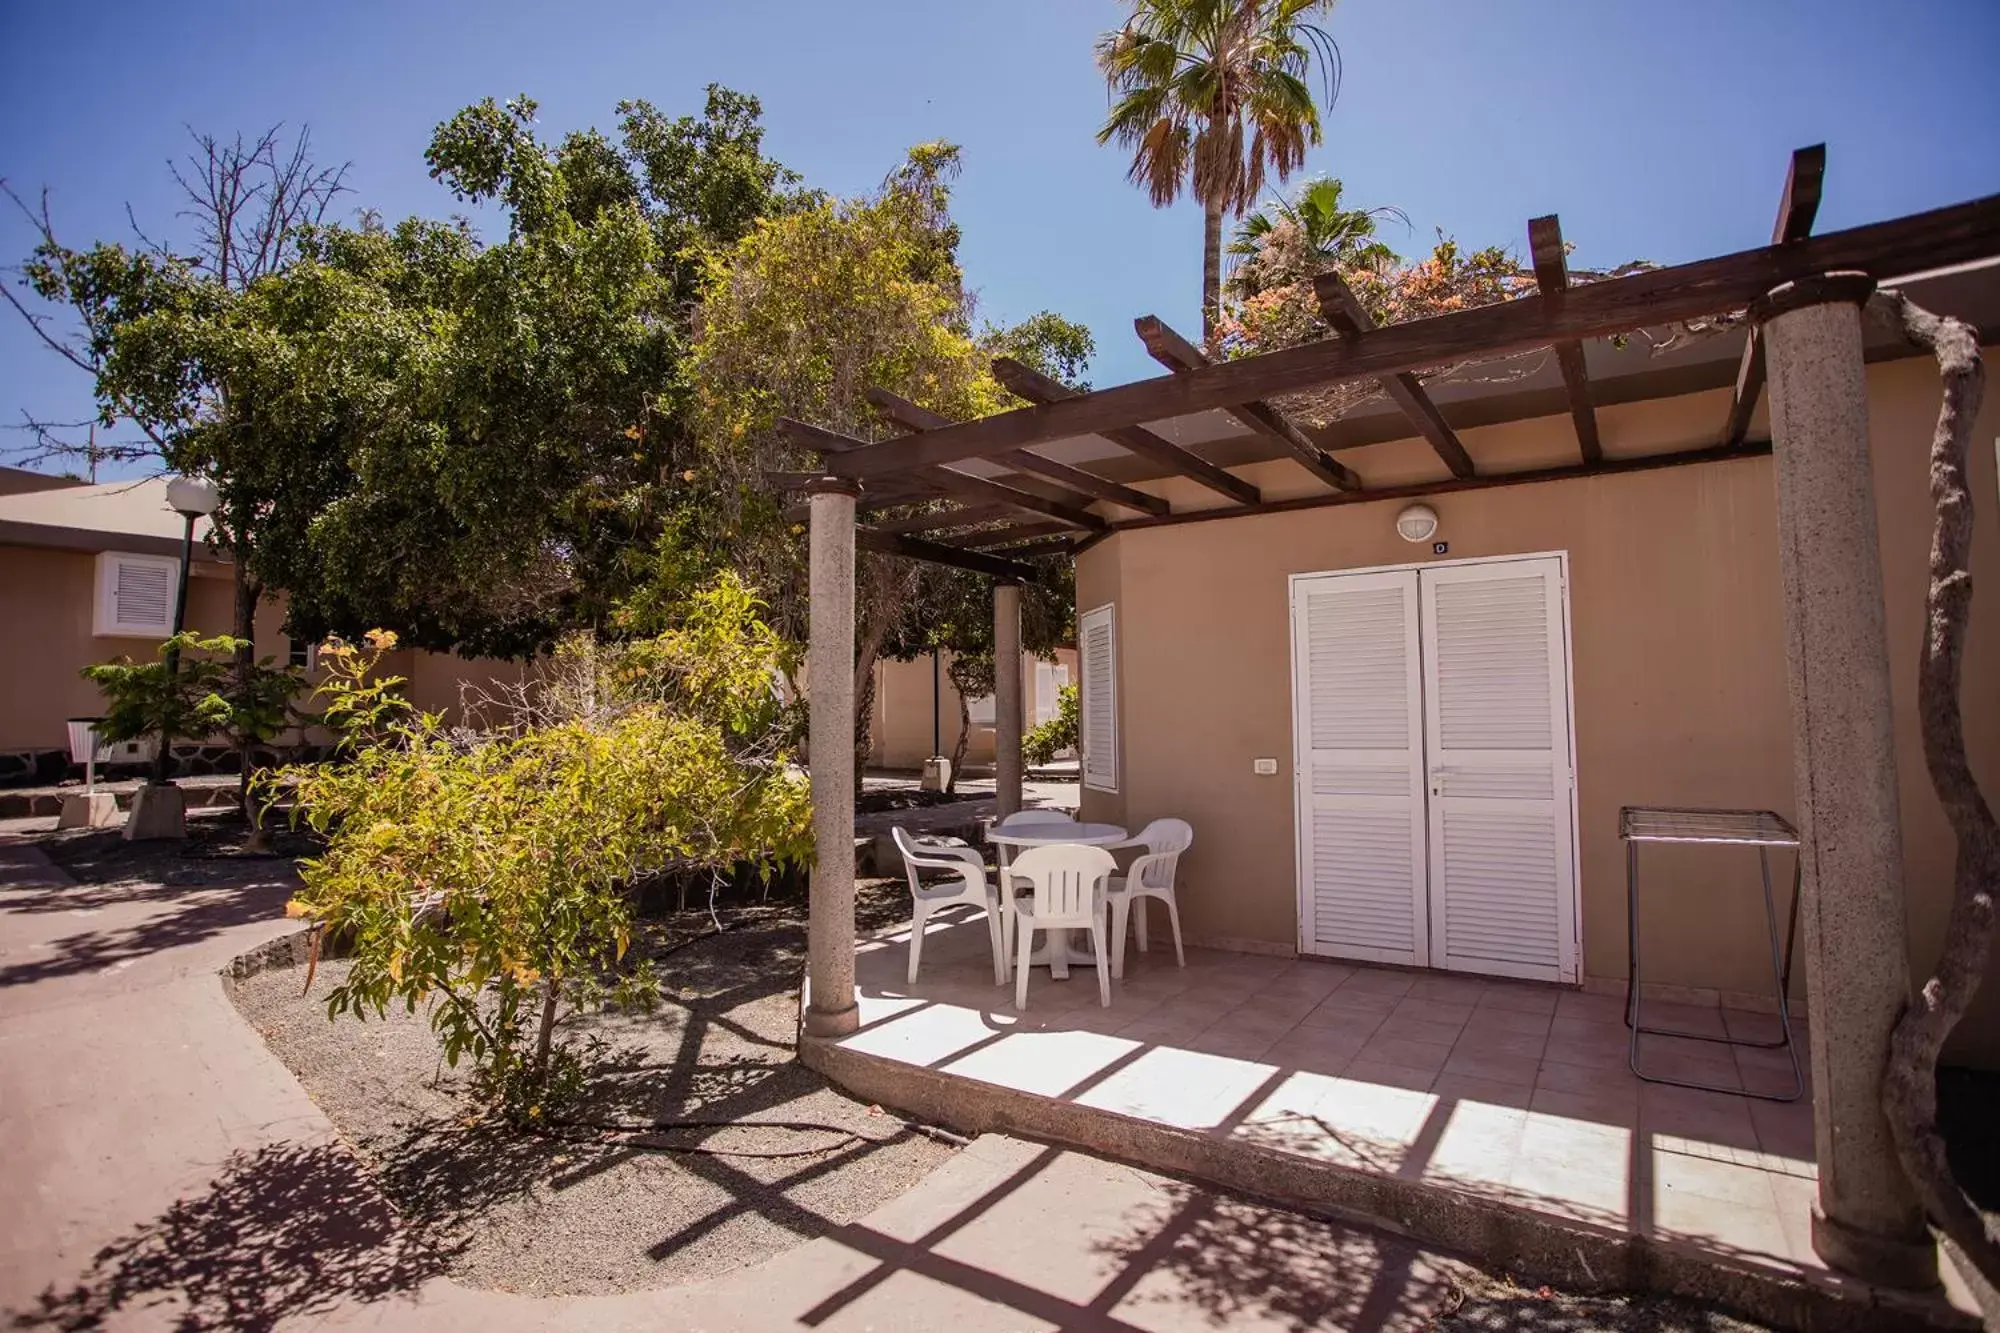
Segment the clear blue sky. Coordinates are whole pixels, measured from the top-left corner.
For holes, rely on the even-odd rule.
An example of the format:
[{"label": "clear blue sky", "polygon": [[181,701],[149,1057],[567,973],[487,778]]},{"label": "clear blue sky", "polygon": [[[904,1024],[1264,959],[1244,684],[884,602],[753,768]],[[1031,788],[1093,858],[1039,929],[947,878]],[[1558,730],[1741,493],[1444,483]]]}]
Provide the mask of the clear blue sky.
[{"label": "clear blue sky", "polygon": [[[849,194],[873,187],[909,143],[943,137],[964,145],[966,169],[956,200],[964,265],[989,318],[1006,322],[1048,307],[1090,324],[1100,344],[1092,378],[1101,385],[1157,373],[1130,332],[1132,317],[1155,312],[1187,332],[1197,328],[1200,214],[1190,204],[1159,212],[1123,180],[1123,156],[1093,141],[1107,104],[1090,45],[1125,12],[1116,0],[841,0],[417,3],[45,4],[0,0],[0,45],[10,56],[0,95],[0,174],[25,193],[47,185],[65,238],[124,237],[126,203],[149,228],[173,235],[176,201],[162,164],[185,147],[184,123],[221,135],[309,121],[323,158],[353,161],[351,206],[445,215],[452,201],[427,175],[421,155],[434,123],[481,96],[534,95],[549,136],[592,123],[610,129],[616,100],[644,96],[672,113],[698,111],[704,84],[717,80],[763,98],[770,151],[819,187]],[[1559,211],[1579,265],[1690,260],[1767,241],[1790,149],[1823,139],[1830,147],[1821,229],[1840,228],[2000,191],[2000,3],[1856,0],[1536,0],[1343,0],[1326,20],[1345,56],[1346,80],[1306,171],[1342,176],[1352,202],[1401,206],[1414,226],[1387,239],[1414,252],[1441,226],[1467,243],[1524,246],[1527,217]],[[4,314],[0,329],[0,420],[82,414],[88,389]],[[29,248],[29,232],[11,216],[0,221],[0,256],[14,261]]]}]

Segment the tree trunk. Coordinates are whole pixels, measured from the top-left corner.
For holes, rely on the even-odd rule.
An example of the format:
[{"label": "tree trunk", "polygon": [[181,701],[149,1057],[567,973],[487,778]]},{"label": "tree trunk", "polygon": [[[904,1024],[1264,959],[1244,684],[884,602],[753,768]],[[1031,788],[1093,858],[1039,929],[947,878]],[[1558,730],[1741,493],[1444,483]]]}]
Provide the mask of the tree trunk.
[{"label": "tree trunk", "polygon": [[875,667],[885,635],[882,629],[871,629],[863,634],[858,644],[855,671],[854,763],[855,791],[858,798],[863,789],[864,771],[871,752],[871,724],[875,695]]},{"label": "tree trunk", "polygon": [[1220,309],[1223,209],[1218,203],[1204,204],[1202,304],[1202,328],[1204,345],[1212,355],[1215,350],[1215,338]]},{"label": "tree trunk", "polygon": [[[255,665],[256,616],[261,596],[261,585],[249,576],[240,552],[232,563],[235,586],[234,635],[244,642],[235,650],[234,663],[237,689],[244,690]],[[245,851],[267,851],[267,842],[258,813],[253,807],[251,796],[254,738],[240,729],[235,737],[239,764],[239,808],[251,832]]]},{"label": "tree trunk", "polygon": [[544,996],[535,1052],[535,1076],[538,1082],[547,1077],[552,1047],[552,1041],[559,1000],[559,986],[556,978],[552,976],[544,979]]},{"label": "tree trunk", "polygon": [[1936,515],[1930,559],[1926,633],[1919,675],[1919,713],[1927,770],[1958,843],[1953,896],[1937,970],[1903,1012],[1891,1036],[1891,1053],[1883,1084],[1883,1109],[1902,1164],[1932,1220],[1978,1269],[1987,1282],[2000,1287],[2000,1239],[1955,1180],[1937,1124],[1936,1067],[1942,1045],[1971,1004],[1984,979],[1994,931],[1994,888],[2000,881],[2000,827],[1980,790],[1967,760],[1961,711],[1962,656],[1972,598],[1971,550],[1974,517],[1967,469],[1971,434],[1984,390],[1977,331],[1962,322],[1931,315],[1896,292],[1883,292],[1870,305],[1889,315],[1908,339],[1936,355],[1944,380],[1943,402],[1931,448],[1930,488]]},{"label": "tree trunk", "polygon": [[970,728],[969,704],[963,691],[958,689],[954,681],[954,690],[958,700],[959,728],[950,761],[950,771],[945,790],[946,794],[955,794],[956,783],[959,779],[965,754],[968,748]]}]

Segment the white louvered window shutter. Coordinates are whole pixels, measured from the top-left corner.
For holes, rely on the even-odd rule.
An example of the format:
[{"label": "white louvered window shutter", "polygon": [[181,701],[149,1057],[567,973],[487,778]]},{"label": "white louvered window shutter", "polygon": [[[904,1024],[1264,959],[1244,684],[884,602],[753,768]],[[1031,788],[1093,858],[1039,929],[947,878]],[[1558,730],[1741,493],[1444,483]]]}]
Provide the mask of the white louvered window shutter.
[{"label": "white louvered window shutter", "polygon": [[1576,979],[1566,656],[1560,560],[1539,558],[1425,570],[1422,577],[1424,632],[1429,657],[1426,699],[1432,860],[1429,887],[1434,966],[1491,974],[1561,981]]},{"label": "white louvered window shutter", "polygon": [[1084,613],[1079,620],[1079,649],[1081,680],[1080,721],[1083,784],[1093,789],[1110,792],[1118,791],[1119,762],[1116,717],[1116,655],[1114,606],[1106,605]]},{"label": "white louvered window shutter", "polygon": [[93,633],[100,636],[163,638],[170,634],[180,571],[179,562],[173,558],[117,552],[105,552],[98,554],[95,604],[93,612]]},{"label": "white louvered window shutter", "polygon": [[1310,953],[1418,966],[1427,962],[1422,726],[1416,576],[1412,570],[1302,578],[1293,584],[1293,637],[1296,710],[1295,774],[1300,845],[1300,947]]}]

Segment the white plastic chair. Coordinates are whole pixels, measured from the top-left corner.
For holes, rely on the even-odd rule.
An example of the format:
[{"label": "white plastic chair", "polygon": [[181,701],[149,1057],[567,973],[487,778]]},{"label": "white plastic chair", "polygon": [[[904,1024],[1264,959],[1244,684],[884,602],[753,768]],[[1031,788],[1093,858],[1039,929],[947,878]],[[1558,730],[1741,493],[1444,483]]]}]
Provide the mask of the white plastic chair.
[{"label": "white plastic chair", "polygon": [[[1008,976],[1007,948],[999,890],[987,880],[983,858],[973,847],[918,843],[901,827],[892,828],[892,838],[902,854],[914,904],[908,953],[907,983],[914,986],[918,976],[921,949],[928,917],[942,908],[962,904],[979,907],[986,916],[993,957],[995,985],[1004,985]],[[919,870],[945,870],[957,875],[957,881],[921,882]]]},{"label": "white plastic chair", "polygon": [[[1108,1007],[1110,998],[1105,915],[1106,887],[1117,863],[1103,848],[1072,844],[1058,844],[1026,848],[1006,872],[1010,885],[1025,880],[1033,886],[1032,900],[1014,899],[1011,916],[1016,948],[1016,1008],[1026,1009],[1033,936],[1037,930],[1047,932],[1086,929],[1091,933],[1096,960],[1101,1004]],[[1067,948],[1067,940],[1051,940],[1053,948]]]},{"label": "white plastic chair", "polygon": [[1152,821],[1127,845],[1144,845],[1148,851],[1136,858],[1125,875],[1111,878],[1107,893],[1112,915],[1112,932],[1115,942],[1113,976],[1123,978],[1127,917],[1136,902],[1138,909],[1136,928],[1140,952],[1148,949],[1145,898],[1157,898],[1167,904],[1178,966],[1186,967],[1175,889],[1175,880],[1178,858],[1191,846],[1194,831],[1185,820],[1165,818]]}]

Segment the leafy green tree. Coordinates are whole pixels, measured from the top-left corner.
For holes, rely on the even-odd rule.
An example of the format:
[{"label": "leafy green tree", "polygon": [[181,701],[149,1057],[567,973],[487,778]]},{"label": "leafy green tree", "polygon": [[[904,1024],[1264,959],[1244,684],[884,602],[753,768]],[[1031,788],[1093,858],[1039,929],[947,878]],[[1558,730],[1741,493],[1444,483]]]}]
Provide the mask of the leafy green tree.
[{"label": "leafy green tree", "polygon": [[1309,78],[1317,63],[1329,102],[1336,93],[1340,58],[1329,34],[1310,19],[1331,6],[1332,0],[1136,0],[1126,25],[1099,38],[1095,55],[1115,100],[1097,141],[1117,143],[1133,152],[1128,178],[1146,187],[1155,206],[1166,207],[1188,190],[1201,204],[1204,216],[1202,310],[1204,339],[1212,339],[1220,308],[1223,217],[1247,209],[1261,193],[1268,173],[1283,181],[1302,164],[1307,148],[1319,144],[1323,133]]},{"label": "leafy green tree", "polygon": [[1058,708],[1056,716],[1026,732],[1023,738],[1024,757],[1032,764],[1048,764],[1060,751],[1077,749],[1080,744],[1080,694],[1078,685],[1071,683],[1063,686],[1058,693]]},{"label": "leafy green tree", "polygon": [[303,888],[288,909],[348,941],[353,967],[328,997],[329,1016],[384,1014],[390,1004],[428,1005],[446,1060],[473,1062],[476,1088],[494,1110],[519,1123],[547,1122],[581,1089],[585,1071],[580,1053],[557,1032],[563,1014],[602,1004],[650,1006],[660,983],[648,963],[627,964],[637,882],[665,874],[726,873],[747,862],[763,873],[810,856],[809,794],[790,761],[788,717],[771,684],[785,651],[746,585],[727,577],[691,597],[681,626],[648,640],[608,648],[583,635],[564,642],[544,687],[524,694],[475,744],[410,711],[375,673],[394,636],[378,635],[368,650],[330,646],[326,717],[349,734],[343,760],[279,774],[294,791],[296,816],[329,837],[326,852],[302,865]]},{"label": "leafy green tree", "polygon": [[[914,602],[923,613],[904,622],[885,644],[883,655],[905,661],[934,651],[949,655],[945,670],[958,696],[959,725],[951,762],[951,786],[956,786],[970,735],[969,701],[995,693],[995,670],[992,578],[936,564],[919,567]],[[1057,649],[1075,645],[1073,562],[1066,558],[1050,557],[1031,562],[1038,576],[1022,585],[1022,651],[1051,660]]]},{"label": "leafy green tree", "polygon": [[[703,528],[707,547],[744,566],[772,595],[775,623],[794,638],[804,638],[806,623],[803,526],[786,521],[764,473],[814,465],[777,427],[780,417],[803,419],[860,438],[877,438],[886,429],[864,394],[878,386],[951,418],[972,418],[1016,405],[990,373],[991,357],[1003,349],[1070,378],[1080,373],[1092,350],[1088,331],[1047,311],[1013,328],[980,330],[955,257],[959,231],[949,212],[951,185],[961,166],[957,147],[945,143],[917,146],[875,193],[856,200],[823,199],[759,221],[736,246],[710,254],[693,349],[694,423],[717,501]],[[936,639],[930,627],[959,622],[957,599],[985,597],[988,641],[991,615],[987,580],[966,576],[965,588],[905,559],[862,552],[857,570],[856,751],[865,758],[874,664],[881,654],[925,651]],[[671,565],[670,580],[686,580],[688,569]]]},{"label": "leafy green tree", "polygon": [[168,467],[212,475],[224,499],[217,524],[244,583],[237,635],[246,639],[263,589],[288,593],[290,629],[300,637],[387,623],[422,647],[515,655],[545,646],[568,625],[601,626],[679,511],[698,502],[686,486],[686,329],[704,248],[730,244],[762,213],[792,206],[797,178],[764,156],[757,100],[712,85],[703,116],[669,117],[647,102],[622,103],[616,140],[589,131],[542,144],[528,99],[472,105],[437,128],[427,160],[459,199],[496,204],[506,216],[506,239],[485,246],[464,223],[325,225],[342,174],[313,167],[303,135],[290,151],[272,135],[253,143],[204,141],[182,171],[200,246],[66,249],[43,224],[43,244],[23,268],[30,292],[7,294],[45,340],[93,376],[105,421],[132,420]]},{"label": "leafy green tree", "polygon": [[[1398,261],[1399,256],[1378,238],[1378,221],[1385,216],[1407,221],[1407,217],[1391,205],[1372,209],[1345,209],[1341,180],[1321,176],[1310,181],[1290,199],[1280,196],[1242,221],[1228,250],[1231,255],[1254,258],[1286,226],[1296,231],[1306,253],[1325,267],[1377,269]],[[1232,282],[1241,295],[1254,295],[1257,270],[1252,266],[1240,267]]]}]

